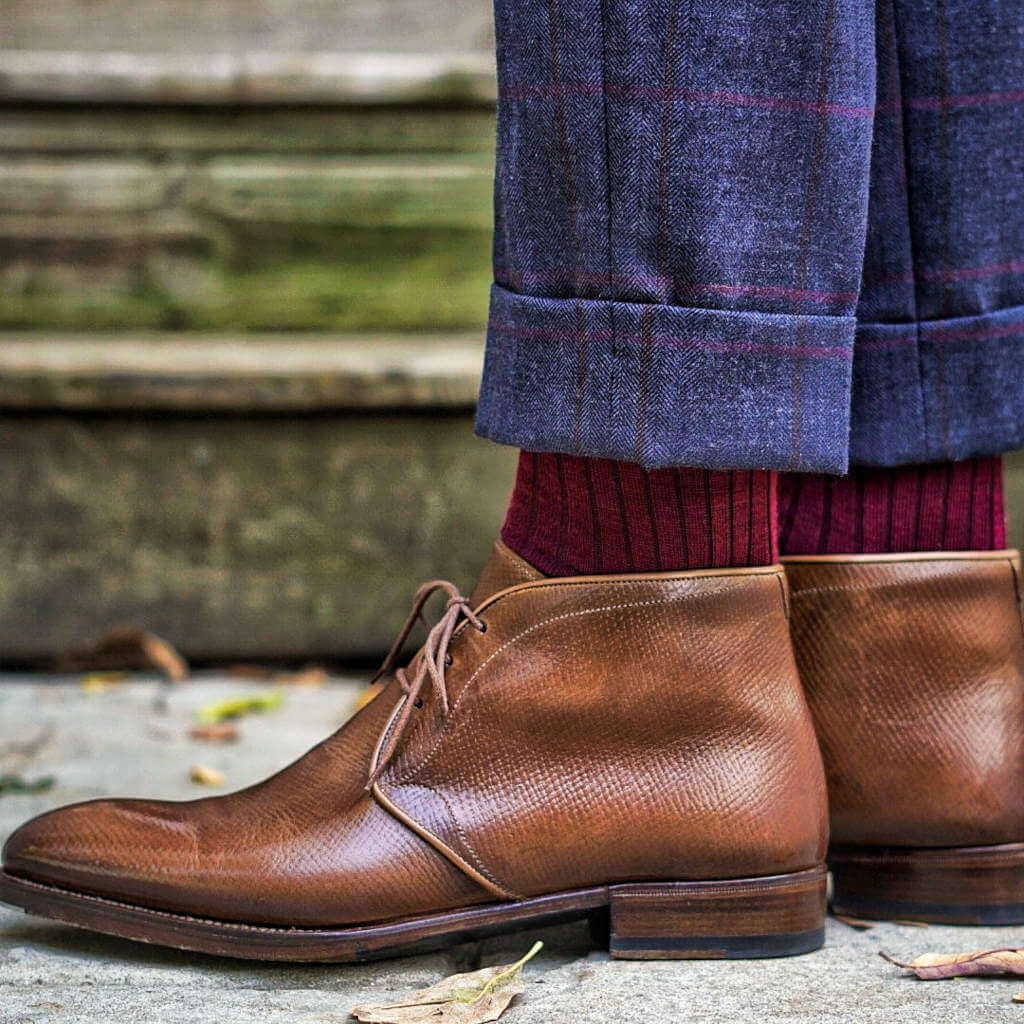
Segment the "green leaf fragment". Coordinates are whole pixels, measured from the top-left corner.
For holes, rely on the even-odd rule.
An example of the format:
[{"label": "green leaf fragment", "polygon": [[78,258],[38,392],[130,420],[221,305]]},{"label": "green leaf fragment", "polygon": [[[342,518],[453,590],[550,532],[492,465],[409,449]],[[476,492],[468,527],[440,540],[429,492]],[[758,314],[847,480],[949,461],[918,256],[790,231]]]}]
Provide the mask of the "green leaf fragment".
[{"label": "green leaf fragment", "polygon": [[492,992],[501,985],[516,980],[525,964],[535,956],[543,946],[543,942],[537,941],[525,955],[518,961],[504,968],[497,974],[478,987],[471,987],[463,989],[456,989],[449,998],[453,1001],[466,1002],[476,1002]]},{"label": "green leaf fragment", "polygon": [[210,704],[198,711],[196,717],[200,724],[213,724],[240,717],[249,714],[266,712],[282,706],[284,702],[283,692],[274,690],[266,693],[251,694],[240,697],[227,699]]},{"label": "green leaf fragment", "polygon": [[31,780],[26,780],[22,776],[12,773],[0,775],[0,795],[11,794],[23,795],[40,793],[48,791],[54,786],[56,781],[53,776],[46,776]]}]

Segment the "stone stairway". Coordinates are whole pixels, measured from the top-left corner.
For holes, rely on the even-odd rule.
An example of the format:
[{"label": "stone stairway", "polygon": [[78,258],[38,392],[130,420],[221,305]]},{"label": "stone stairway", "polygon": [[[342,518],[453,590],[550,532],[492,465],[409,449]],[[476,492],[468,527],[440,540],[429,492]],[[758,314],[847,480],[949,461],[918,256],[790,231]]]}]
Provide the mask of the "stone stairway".
[{"label": "stone stairway", "polygon": [[[0,497],[4,509],[0,563],[0,663],[45,658],[121,620],[161,632],[192,658],[370,656],[386,646],[420,580],[443,574],[468,586],[499,524],[515,456],[470,437],[489,287],[494,84],[488,0],[262,0],[198,4],[190,0],[6,0],[0,51]],[[1024,469],[1012,475],[1017,507],[1024,507]]]},{"label": "stone stairway", "polygon": [[182,0],[61,0],[52,6],[9,0],[0,50],[0,493],[5,511],[0,560],[0,661],[42,660],[120,620],[146,625],[195,658],[373,656],[388,644],[420,580],[443,574],[469,585],[495,534],[511,477],[513,454],[471,438],[489,284],[494,78],[486,0],[401,0],[390,4],[304,0],[203,4]]}]

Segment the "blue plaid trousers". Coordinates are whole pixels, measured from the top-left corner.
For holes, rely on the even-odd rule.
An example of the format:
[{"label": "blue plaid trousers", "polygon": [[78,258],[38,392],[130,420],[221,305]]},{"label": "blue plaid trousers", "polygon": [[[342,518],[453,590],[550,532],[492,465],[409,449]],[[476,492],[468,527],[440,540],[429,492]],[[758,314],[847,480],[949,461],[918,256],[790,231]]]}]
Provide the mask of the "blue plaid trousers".
[{"label": "blue plaid trousers", "polygon": [[992,455],[1024,444],[1024,4],[1015,0],[496,0],[499,90],[493,287],[477,431],[486,438],[531,449],[603,456],[644,464],[844,472],[848,464],[890,465]]}]

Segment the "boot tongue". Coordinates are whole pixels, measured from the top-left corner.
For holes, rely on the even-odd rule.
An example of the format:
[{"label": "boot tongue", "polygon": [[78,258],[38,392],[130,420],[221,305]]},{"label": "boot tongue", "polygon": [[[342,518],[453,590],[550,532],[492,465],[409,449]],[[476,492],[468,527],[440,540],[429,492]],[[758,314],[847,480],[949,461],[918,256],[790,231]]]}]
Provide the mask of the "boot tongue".
[{"label": "boot tongue", "polygon": [[534,568],[499,540],[496,541],[489,557],[483,568],[470,597],[471,605],[476,608],[499,591],[516,585],[545,578],[543,574]]}]

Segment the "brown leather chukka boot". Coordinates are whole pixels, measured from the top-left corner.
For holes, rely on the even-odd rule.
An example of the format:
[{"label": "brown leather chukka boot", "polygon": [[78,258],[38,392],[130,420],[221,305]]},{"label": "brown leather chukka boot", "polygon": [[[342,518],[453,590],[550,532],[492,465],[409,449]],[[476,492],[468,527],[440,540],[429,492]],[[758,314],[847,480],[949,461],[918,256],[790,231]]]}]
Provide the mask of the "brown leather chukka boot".
[{"label": "brown leather chukka boot", "polygon": [[798,664],[818,732],[828,779],[832,841],[829,857],[834,883],[833,909],[852,916],[954,923],[1024,923],[1024,643],[1020,613],[1020,567],[1017,552],[995,552],[791,557],[785,560],[792,602],[792,632]]},{"label": "brown leather chukka boot", "polygon": [[183,803],[104,799],[58,809],[26,824],[6,842],[0,899],[51,918],[125,937],[223,955],[284,960],[349,960],[391,954],[575,916],[610,914],[610,950],[622,958],[783,956],[817,948],[823,940],[826,830],[825,783],[817,742],[791,654],[781,567],[546,580],[499,544],[470,602],[442,582],[424,588],[385,668],[389,674],[401,644],[434,589],[445,593],[446,607],[412,664],[394,672],[382,693],[335,734],[278,775],[239,793]]}]

